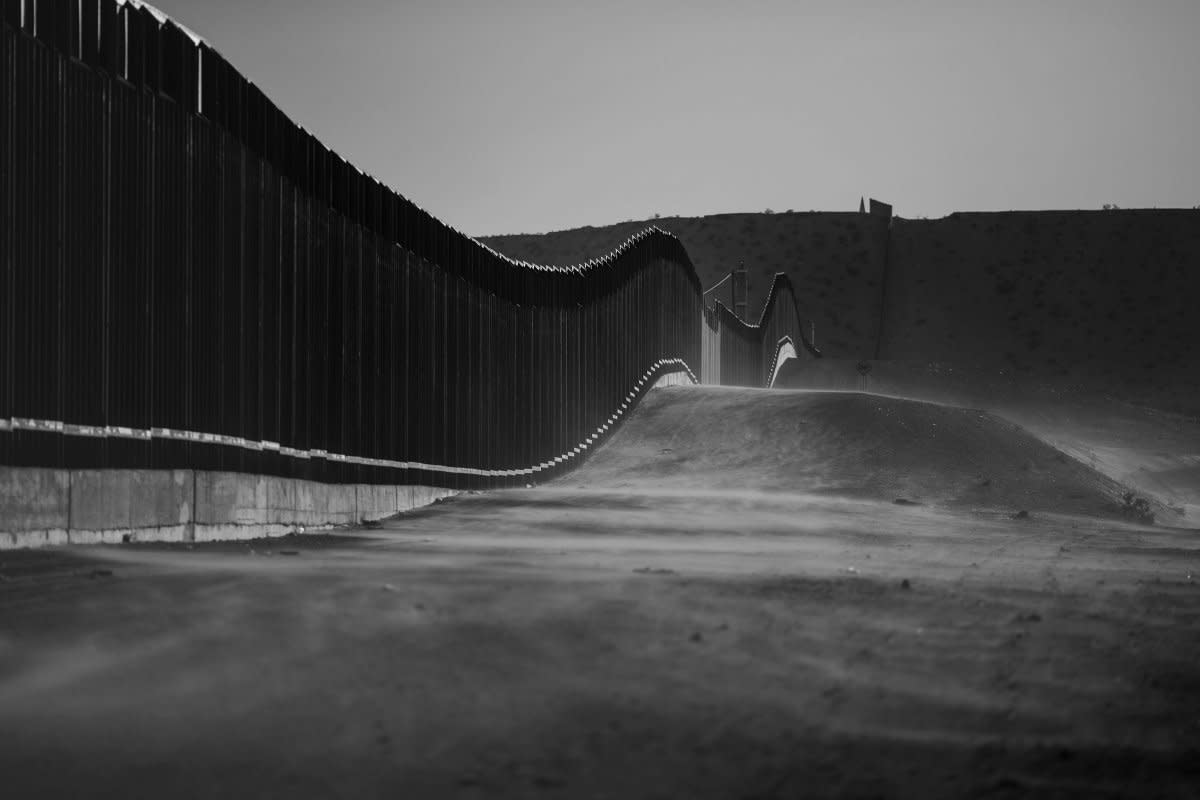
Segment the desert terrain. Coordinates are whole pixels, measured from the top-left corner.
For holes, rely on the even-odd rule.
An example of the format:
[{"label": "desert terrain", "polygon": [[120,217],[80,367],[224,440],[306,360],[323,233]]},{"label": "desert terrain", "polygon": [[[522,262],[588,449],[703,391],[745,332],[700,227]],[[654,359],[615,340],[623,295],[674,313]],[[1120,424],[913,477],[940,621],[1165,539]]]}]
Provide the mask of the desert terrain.
[{"label": "desert terrain", "polygon": [[1015,424],[1046,443],[1148,499],[1153,499],[1160,508],[1159,523],[1200,529],[1200,416],[1169,409],[1179,406],[1190,395],[1168,385],[1143,387],[1145,404],[1131,401],[1112,383],[1071,381],[1053,377],[1036,379],[1007,368],[971,367],[953,363],[823,359],[814,361],[787,361],[779,372],[777,387],[860,392],[984,410]]},{"label": "desert terrain", "polygon": [[63,549],[5,553],[0,560],[0,762],[10,797],[163,796],[704,798],[877,797],[1194,797],[1200,790],[1200,561],[1195,532],[1171,524],[1171,510],[1154,500],[1155,525],[1127,512],[1121,483],[997,414],[970,408],[848,392],[681,387],[653,390],[616,434],[579,469],[548,485],[457,497],[364,529],[234,544]]},{"label": "desert terrain", "polygon": [[[657,225],[680,237],[705,288],[714,285],[741,261],[748,271],[748,310],[754,322],[776,272],[787,273],[798,293],[801,313],[815,324],[815,344],[827,358],[951,365],[1094,394],[1112,395],[1137,404],[1194,416],[1200,414],[1200,316],[1192,306],[1200,291],[1200,209],[1098,210],[963,212],[936,219],[891,218],[850,212],[787,211],[660,218],[537,234],[485,237],[482,241],[513,257],[550,263],[573,264],[610,249],[646,225]],[[728,281],[708,297],[731,306]]]}]

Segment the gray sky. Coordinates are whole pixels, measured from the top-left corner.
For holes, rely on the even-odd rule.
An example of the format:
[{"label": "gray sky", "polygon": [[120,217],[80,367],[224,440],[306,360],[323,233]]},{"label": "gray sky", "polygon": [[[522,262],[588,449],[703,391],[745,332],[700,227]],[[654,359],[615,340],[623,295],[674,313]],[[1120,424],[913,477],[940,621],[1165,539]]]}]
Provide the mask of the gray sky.
[{"label": "gray sky", "polygon": [[991,0],[659,2],[655,0],[575,2],[428,0],[156,0],[155,5],[206,38],[292,117],[349,160],[458,229],[477,235],[543,231],[650,216],[763,210],[851,210],[862,194],[893,202],[900,216],[940,216],[955,210],[1194,206],[1200,204],[1200,0]]}]

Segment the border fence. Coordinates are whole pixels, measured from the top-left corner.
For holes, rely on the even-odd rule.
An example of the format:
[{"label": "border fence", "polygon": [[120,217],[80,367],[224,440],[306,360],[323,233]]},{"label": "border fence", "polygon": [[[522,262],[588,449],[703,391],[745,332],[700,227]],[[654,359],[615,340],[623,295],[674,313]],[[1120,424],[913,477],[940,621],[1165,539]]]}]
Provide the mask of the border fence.
[{"label": "border fence", "polygon": [[142,7],[105,0],[0,0],[0,465],[73,469],[195,469],[267,474],[332,483],[387,483],[480,489],[552,478],[607,435],[647,388],[666,373],[713,371],[711,382],[764,386],[784,338],[805,342],[791,285],[779,275],[757,326],[744,324],[723,306],[705,309],[694,267],[678,239],[650,228],[607,255],[569,269],[517,263],[453,229],[346,162],[290,119],[208,45]]},{"label": "border fence", "polygon": [[801,357],[801,351],[810,356],[817,356],[818,352],[804,334],[804,323],[791,279],[784,273],[777,273],[769,290],[757,323],[746,322],[719,301],[704,309],[701,330],[702,348],[701,365],[702,383],[754,387],[772,386],[781,358]]}]

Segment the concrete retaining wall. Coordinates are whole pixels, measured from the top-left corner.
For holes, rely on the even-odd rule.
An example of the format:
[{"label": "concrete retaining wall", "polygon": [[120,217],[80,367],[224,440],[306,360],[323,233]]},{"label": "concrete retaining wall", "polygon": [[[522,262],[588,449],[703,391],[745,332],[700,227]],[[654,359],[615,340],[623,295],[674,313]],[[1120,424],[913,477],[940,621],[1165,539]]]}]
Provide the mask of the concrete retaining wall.
[{"label": "concrete retaining wall", "polygon": [[309,531],[376,520],[455,494],[454,490],[425,486],[335,485],[282,477],[185,470],[64,470],[0,467],[0,550],[62,544],[89,544],[154,541],[180,542],[246,539]]}]

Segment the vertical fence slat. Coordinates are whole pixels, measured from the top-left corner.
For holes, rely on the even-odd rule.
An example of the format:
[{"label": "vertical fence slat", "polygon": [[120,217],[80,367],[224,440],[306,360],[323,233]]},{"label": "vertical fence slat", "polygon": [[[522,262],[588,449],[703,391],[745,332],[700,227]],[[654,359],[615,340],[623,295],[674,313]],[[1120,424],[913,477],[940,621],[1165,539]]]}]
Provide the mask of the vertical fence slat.
[{"label": "vertical fence slat", "polygon": [[[9,427],[13,408],[13,388],[17,379],[13,350],[16,340],[17,309],[13,305],[16,300],[14,278],[16,263],[17,206],[15,202],[16,165],[15,158],[17,154],[15,135],[17,107],[15,82],[17,78],[15,37],[22,10],[18,3],[6,0],[1,7],[4,25],[0,27],[0,229],[7,234],[0,237],[0,424]],[[0,432],[0,464],[14,461],[12,435],[6,430]]]}]

